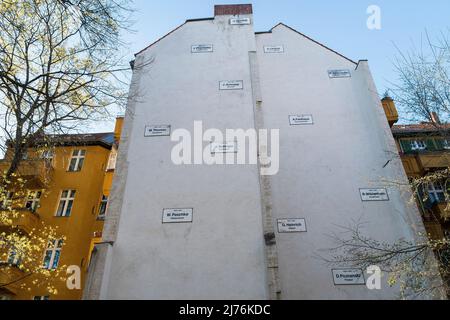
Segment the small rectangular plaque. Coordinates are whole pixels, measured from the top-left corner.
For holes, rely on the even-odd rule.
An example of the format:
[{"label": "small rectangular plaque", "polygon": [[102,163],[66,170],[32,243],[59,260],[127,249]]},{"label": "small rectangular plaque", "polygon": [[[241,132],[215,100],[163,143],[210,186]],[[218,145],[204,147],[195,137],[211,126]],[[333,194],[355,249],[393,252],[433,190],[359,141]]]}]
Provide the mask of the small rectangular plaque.
[{"label": "small rectangular plaque", "polygon": [[346,69],[338,69],[336,70],[328,70],[329,79],[330,78],[346,78],[351,77],[351,73],[350,70]]},{"label": "small rectangular plaque", "polygon": [[191,52],[194,53],[202,53],[213,52],[213,45],[209,44],[204,44],[202,45],[192,45],[191,48]]},{"label": "small rectangular plaque", "polygon": [[264,46],[264,53],[284,53],[284,47],[280,45],[278,46]]},{"label": "small rectangular plaque", "polygon": [[145,127],[145,131],[144,135],[145,137],[160,136],[170,136],[171,126],[169,125],[148,125],[146,126]]},{"label": "small rectangular plaque", "polygon": [[163,213],[162,220],[163,223],[185,223],[192,222],[193,220],[193,208],[165,208],[167,209],[163,209]]},{"label": "small rectangular plaque", "polygon": [[278,230],[279,233],[284,233],[301,232],[305,232],[307,231],[306,227],[306,223],[304,218],[294,218],[290,219],[279,219],[277,220]]},{"label": "small rectangular plaque", "polygon": [[305,115],[290,115],[289,117],[289,121],[290,125],[312,125],[313,123],[313,119],[312,115],[308,114],[303,114]]},{"label": "small rectangular plaque", "polygon": [[348,268],[344,269],[332,269],[333,280],[335,285],[363,285],[365,284],[365,280],[364,275],[361,269],[353,269]]},{"label": "small rectangular plaque", "polygon": [[231,141],[229,142],[222,143],[216,142],[212,142],[210,146],[211,146],[211,153],[236,153],[237,151],[237,142],[235,141]]},{"label": "small rectangular plaque", "polygon": [[389,197],[386,189],[384,188],[362,188],[364,189],[359,189],[362,201],[388,201]]},{"label": "small rectangular plaque", "polygon": [[229,21],[230,25],[247,25],[251,24],[251,19],[247,17],[248,18],[231,18]]},{"label": "small rectangular plaque", "polygon": [[228,80],[224,81],[220,81],[219,84],[219,89],[222,90],[242,90],[243,88],[243,80]]}]

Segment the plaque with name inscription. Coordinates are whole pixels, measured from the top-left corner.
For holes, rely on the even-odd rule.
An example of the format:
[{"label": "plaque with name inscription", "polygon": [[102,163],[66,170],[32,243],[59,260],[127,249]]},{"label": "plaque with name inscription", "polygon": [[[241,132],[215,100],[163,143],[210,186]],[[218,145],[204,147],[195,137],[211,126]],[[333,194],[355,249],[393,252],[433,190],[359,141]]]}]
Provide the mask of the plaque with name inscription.
[{"label": "plaque with name inscription", "polygon": [[363,201],[388,201],[389,197],[386,189],[384,188],[362,188],[360,189],[359,189],[362,202]]},{"label": "plaque with name inscription", "polygon": [[279,219],[277,220],[278,232],[281,233],[290,233],[301,232],[305,232],[307,231],[306,227],[306,223],[304,218],[293,218],[289,219]]},{"label": "plaque with name inscription", "polygon": [[289,117],[289,121],[290,125],[312,125],[313,123],[313,119],[312,115],[308,114],[303,114],[305,115],[290,115]]},{"label": "plaque with name inscription", "polygon": [[343,269],[332,269],[333,281],[335,285],[363,285],[365,284],[365,280],[363,272],[361,269],[356,269],[347,268]]},{"label": "plaque with name inscription", "polygon": [[171,126],[169,125],[146,125],[145,128],[144,136],[146,137],[163,136],[170,136]]},{"label": "plaque with name inscription", "polygon": [[247,25],[251,24],[251,19],[247,17],[245,18],[231,18],[229,21],[230,25]]},{"label": "plaque with name inscription", "polygon": [[284,53],[284,47],[280,45],[276,46],[264,46],[264,53]]},{"label": "plaque with name inscription", "polygon": [[213,52],[213,45],[209,44],[201,44],[199,45],[192,45],[191,48],[191,52],[194,53],[204,53]]},{"label": "plaque with name inscription", "polygon": [[211,148],[211,153],[236,153],[237,151],[237,142],[235,141],[231,141],[229,142],[220,143],[218,142],[212,142],[210,146]]},{"label": "plaque with name inscription", "polygon": [[243,88],[243,80],[227,80],[223,81],[220,81],[219,84],[219,89],[222,90],[242,90]]},{"label": "plaque with name inscription", "polygon": [[346,78],[351,77],[351,74],[350,70],[346,69],[337,69],[335,70],[328,70],[328,74],[329,78]]},{"label": "plaque with name inscription", "polygon": [[162,222],[165,223],[188,223],[193,221],[193,208],[164,208],[163,211]]}]

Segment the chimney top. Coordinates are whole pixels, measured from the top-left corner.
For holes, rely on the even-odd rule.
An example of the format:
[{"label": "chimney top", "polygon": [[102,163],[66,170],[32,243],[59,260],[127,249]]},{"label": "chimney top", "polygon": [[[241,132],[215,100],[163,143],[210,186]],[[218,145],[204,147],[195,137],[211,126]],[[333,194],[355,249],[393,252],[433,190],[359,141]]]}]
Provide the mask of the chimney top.
[{"label": "chimney top", "polygon": [[214,8],[214,14],[215,16],[222,15],[237,15],[252,14],[252,4],[239,4],[237,5],[215,5]]}]

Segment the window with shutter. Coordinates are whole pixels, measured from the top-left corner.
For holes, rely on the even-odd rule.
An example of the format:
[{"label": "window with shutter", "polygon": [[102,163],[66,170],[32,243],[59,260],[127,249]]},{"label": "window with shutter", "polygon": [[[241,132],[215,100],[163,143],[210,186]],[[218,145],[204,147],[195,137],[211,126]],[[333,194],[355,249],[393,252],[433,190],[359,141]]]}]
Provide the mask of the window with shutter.
[{"label": "window with shutter", "polygon": [[439,150],[443,150],[444,148],[444,140],[442,139],[435,139],[436,149]]},{"label": "window with shutter", "polygon": [[403,153],[408,153],[412,151],[411,144],[410,145],[410,140],[400,140],[400,143]]},{"label": "window with shutter", "polygon": [[426,149],[430,151],[434,151],[437,150],[437,147],[436,147],[434,139],[431,138],[429,139],[424,140],[426,141]]}]

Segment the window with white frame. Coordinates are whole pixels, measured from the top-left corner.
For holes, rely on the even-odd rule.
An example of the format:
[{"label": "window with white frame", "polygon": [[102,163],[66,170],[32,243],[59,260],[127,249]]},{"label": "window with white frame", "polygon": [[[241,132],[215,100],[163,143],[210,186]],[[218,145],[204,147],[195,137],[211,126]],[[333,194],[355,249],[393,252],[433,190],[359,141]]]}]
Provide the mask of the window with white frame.
[{"label": "window with white frame", "polygon": [[41,154],[41,158],[47,160],[51,161],[53,159],[54,155],[54,150],[50,149],[46,149],[48,150],[43,150]]},{"label": "window with white frame", "polygon": [[20,265],[22,261],[22,256],[18,251],[13,248],[8,248],[0,257],[1,257],[0,261],[7,264],[11,265],[16,266]]},{"label": "window with white frame", "polygon": [[54,240],[50,240],[48,243],[47,248],[45,252],[43,263],[43,268],[46,269],[53,270],[57,268],[59,263],[63,241],[62,239],[56,239]]},{"label": "window with white frame", "polygon": [[108,197],[104,195],[102,195],[102,197],[99,208],[98,219],[104,219],[105,217],[108,201]]},{"label": "window with white frame", "polygon": [[86,150],[83,150],[77,149],[73,151],[68,170],[72,172],[79,171],[81,170],[83,165],[86,153]]},{"label": "window with white frame", "polygon": [[59,204],[57,209],[56,216],[65,217],[70,216],[73,205],[74,200],[76,191],[74,190],[63,190],[61,193]]},{"label": "window with white frame", "polygon": [[444,202],[445,200],[445,194],[443,186],[441,182],[432,182],[428,184],[428,194],[432,202]]},{"label": "window with white frame", "polygon": [[114,170],[116,166],[117,154],[117,150],[114,148],[113,148],[110,153],[106,170]]},{"label": "window with white frame", "polygon": [[8,191],[1,194],[1,200],[2,200],[0,204],[1,204],[1,208],[6,209],[10,208],[12,204],[13,196],[13,192],[9,191]]},{"label": "window with white frame", "polygon": [[443,142],[443,148],[446,149],[450,149],[450,139],[444,139]]},{"label": "window with white frame", "polygon": [[34,295],[33,300],[49,300],[49,296],[47,295],[45,296],[35,296]]},{"label": "window with white frame", "polygon": [[26,209],[30,210],[30,211],[34,212],[39,208],[42,191],[38,190],[39,191],[30,191],[28,194],[27,199],[25,205]]},{"label": "window with white frame", "polygon": [[22,260],[20,254],[15,250],[10,250],[8,256],[7,262],[8,264],[16,266],[20,265]]},{"label": "window with white frame", "polygon": [[425,150],[427,147],[426,142],[422,140],[411,140],[410,142],[411,150]]}]

